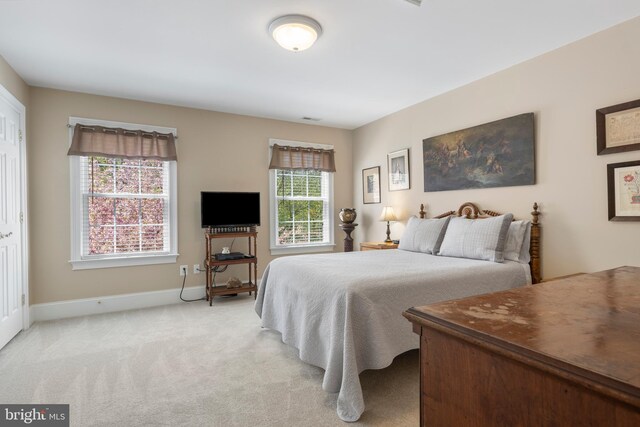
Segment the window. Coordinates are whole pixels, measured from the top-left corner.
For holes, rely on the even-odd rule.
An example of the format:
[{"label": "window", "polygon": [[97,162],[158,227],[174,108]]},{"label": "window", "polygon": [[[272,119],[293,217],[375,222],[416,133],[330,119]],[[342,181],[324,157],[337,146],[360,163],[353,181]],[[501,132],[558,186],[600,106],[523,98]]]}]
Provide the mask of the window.
[{"label": "window", "polygon": [[[71,156],[72,218],[72,269],[98,268],[175,262],[177,254],[176,211],[176,194],[175,187],[176,161],[113,158],[98,156]],[[126,128],[124,124],[99,122],[100,126],[121,127]],[[148,129],[144,130],[168,133],[176,130]],[[84,122],[82,124],[97,125],[96,121]],[[140,130],[140,125],[127,125]]]},{"label": "window", "polygon": [[[271,235],[271,254],[277,254],[326,251],[333,250],[334,243],[333,222],[331,213],[333,204],[333,178],[331,173],[309,170],[292,170],[270,169]],[[297,142],[296,146],[307,146],[309,145]],[[284,141],[287,145],[292,146],[292,141]],[[272,140],[272,144],[277,141]]]},{"label": "window", "polygon": [[169,228],[168,163],[155,160],[141,160],[111,159],[103,157],[81,157],[82,212],[84,220],[83,229],[83,254],[90,256],[115,254],[168,253],[169,249],[167,232]]}]

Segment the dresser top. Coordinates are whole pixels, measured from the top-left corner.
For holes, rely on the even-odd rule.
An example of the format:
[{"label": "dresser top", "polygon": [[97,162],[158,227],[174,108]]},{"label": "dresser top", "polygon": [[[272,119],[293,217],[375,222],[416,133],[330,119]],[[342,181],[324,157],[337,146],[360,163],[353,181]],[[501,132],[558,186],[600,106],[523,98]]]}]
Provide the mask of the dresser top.
[{"label": "dresser top", "polygon": [[616,269],[582,275],[521,288],[409,309],[404,315],[415,323],[428,326],[435,324],[481,342],[488,342],[525,356],[559,362],[556,366],[577,375],[588,376],[592,375],[622,383],[624,390],[640,397],[640,267],[621,267]]}]

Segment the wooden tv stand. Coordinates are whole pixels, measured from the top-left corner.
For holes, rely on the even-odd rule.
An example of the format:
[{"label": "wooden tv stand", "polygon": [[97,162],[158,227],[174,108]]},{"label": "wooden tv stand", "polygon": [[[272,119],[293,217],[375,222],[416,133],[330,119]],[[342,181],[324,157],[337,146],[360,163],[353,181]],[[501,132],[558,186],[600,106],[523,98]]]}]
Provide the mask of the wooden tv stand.
[{"label": "wooden tv stand", "polygon": [[[257,232],[254,227],[248,227],[249,231],[231,232],[219,232],[209,229],[205,233],[205,241],[206,251],[205,262],[206,284],[206,297],[211,307],[214,296],[219,296],[230,295],[247,292],[251,295],[251,291],[257,293]],[[212,243],[215,239],[226,238],[246,238],[248,239],[248,248],[249,252],[245,258],[229,260],[216,260],[215,255],[212,250]],[[218,267],[232,266],[235,265],[247,265],[249,274],[249,283],[243,283],[242,287],[236,288],[227,288],[226,285],[222,286],[216,286],[213,282],[214,269]]]},{"label": "wooden tv stand", "polygon": [[640,288],[640,267],[621,267],[593,274],[585,274],[517,289],[439,303],[407,310],[404,314],[413,324],[413,331],[420,334],[421,408],[421,426],[640,426]]}]

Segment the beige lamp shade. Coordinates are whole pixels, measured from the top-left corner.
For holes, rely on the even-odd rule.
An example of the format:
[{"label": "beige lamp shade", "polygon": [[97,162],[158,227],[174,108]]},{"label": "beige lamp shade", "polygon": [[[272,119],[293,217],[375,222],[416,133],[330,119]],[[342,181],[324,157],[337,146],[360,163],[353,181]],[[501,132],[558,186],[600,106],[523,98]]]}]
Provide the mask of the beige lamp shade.
[{"label": "beige lamp shade", "polygon": [[397,221],[397,218],[393,209],[391,206],[386,206],[384,207],[383,208],[382,213],[380,217],[380,221]]}]

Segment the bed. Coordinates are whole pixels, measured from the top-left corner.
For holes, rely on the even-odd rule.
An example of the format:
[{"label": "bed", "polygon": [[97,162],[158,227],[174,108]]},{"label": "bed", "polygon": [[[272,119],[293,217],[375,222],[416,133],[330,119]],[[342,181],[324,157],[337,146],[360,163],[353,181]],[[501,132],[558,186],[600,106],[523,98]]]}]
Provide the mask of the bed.
[{"label": "bed", "polygon": [[[283,342],[298,349],[301,360],[324,369],[323,390],[338,393],[337,414],[343,421],[357,421],[365,408],[359,376],[360,372],[369,369],[381,369],[390,365],[395,357],[409,350],[418,348],[419,342],[402,316],[402,312],[410,307],[514,288],[540,281],[538,209],[534,204],[533,218],[528,229],[530,263],[510,261],[498,262],[435,255],[398,249],[326,254],[302,255],[275,259],[266,268],[259,287],[255,308],[262,321],[262,326],[280,332]],[[499,212],[483,211],[471,203],[466,203],[457,210],[448,212],[433,218],[439,219],[453,217],[473,219],[499,217]],[[424,208],[421,204],[420,219],[425,217]]]}]

